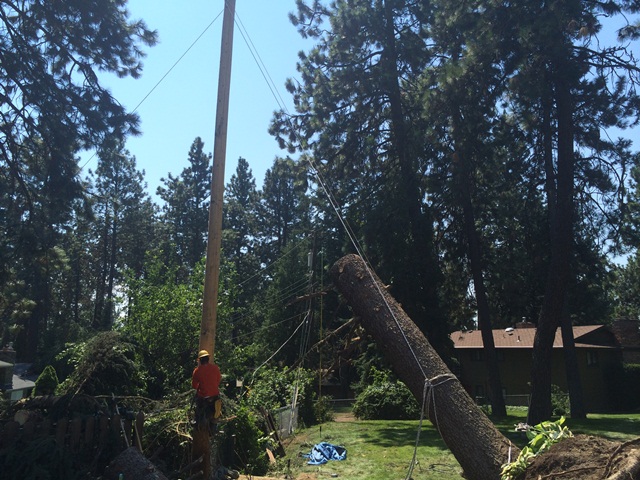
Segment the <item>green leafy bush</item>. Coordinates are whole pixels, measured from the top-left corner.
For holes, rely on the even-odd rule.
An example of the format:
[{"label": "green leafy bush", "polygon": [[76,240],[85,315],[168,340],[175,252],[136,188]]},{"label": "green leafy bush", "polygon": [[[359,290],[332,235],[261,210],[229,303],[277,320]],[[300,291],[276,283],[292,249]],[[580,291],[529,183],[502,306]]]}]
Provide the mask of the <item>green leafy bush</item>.
[{"label": "green leafy bush", "polygon": [[330,396],[322,396],[315,402],[313,407],[315,420],[316,423],[323,423],[331,421],[334,419],[334,413],[332,409]]},{"label": "green leafy bush", "polygon": [[266,452],[267,447],[273,448],[270,438],[259,427],[261,421],[254,411],[246,405],[239,406],[234,410],[233,417],[224,427],[224,441],[221,452],[224,465],[238,470],[244,471],[251,475],[263,475],[268,471],[269,461]]},{"label": "green leafy bush", "polygon": [[[147,366],[148,376],[146,380],[148,395],[156,399],[178,392],[190,390],[191,373],[196,365],[197,341],[199,337],[202,312],[202,286],[204,282],[205,260],[200,261],[185,279],[179,266],[168,264],[162,254],[149,252],[147,269],[144,278],[128,280],[129,296],[135,300],[129,306],[126,317],[122,318],[120,328],[124,336],[140,347],[139,351]],[[221,265],[220,283],[219,290],[225,294],[220,295],[217,312],[217,335],[214,361],[220,366],[223,375],[235,374],[228,370],[225,363],[233,346],[230,340],[231,327],[227,323],[232,314],[231,305],[234,299],[234,275],[231,263],[223,261]]]},{"label": "green leafy bush", "polygon": [[33,391],[33,396],[37,396],[54,394],[58,386],[59,382],[56,372],[53,366],[47,365],[42,372],[38,377],[35,382],[35,387]]},{"label": "green leafy bush", "polygon": [[297,400],[299,420],[306,425],[316,424],[314,409],[315,391],[315,376],[313,372],[304,369],[286,370],[274,368],[263,368],[257,372],[255,377],[248,387],[245,403],[258,412],[262,408],[272,411],[291,404],[297,386]]},{"label": "green leafy bush", "polygon": [[557,416],[568,415],[570,412],[570,402],[569,395],[561,390],[559,386],[555,385],[551,385],[551,395],[552,413]]},{"label": "green leafy bush", "polygon": [[420,409],[417,401],[405,384],[398,380],[394,380],[390,378],[389,373],[377,371],[374,368],[372,374],[373,384],[364,389],[356,398],[353,410],[355,416],[362,419],[400,420],[403,419],[415,419],[419,417]]}]

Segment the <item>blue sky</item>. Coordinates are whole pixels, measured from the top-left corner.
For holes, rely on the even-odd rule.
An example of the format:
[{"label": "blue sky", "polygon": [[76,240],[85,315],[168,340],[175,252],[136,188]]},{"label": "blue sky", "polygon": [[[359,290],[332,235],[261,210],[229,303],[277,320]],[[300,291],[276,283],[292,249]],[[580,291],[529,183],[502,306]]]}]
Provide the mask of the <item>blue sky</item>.
[{"label": "blue sky", "polygon": [[[176,177],[188,164],[188,151],[194,139],[199,136],[204,140],[206,153],[213,153],[223,0],[129,0],[128,8],[133,19],[143,19],[150,28],[159,31],[159,44],[148,49],[142,77],[137,79],[104,76],[103,81],[117,100],[131,111],[149,94],[137,110],[141,120],[142,136],[128,138],[126,147],[136,158],[138,169],[145,170],[149,193],[153,196],[161,181],[169,172]],[[271,167],[276,156],[286,156],[267,131],[273,112],[280,107],[247,44],[250,40],[287,108],[292,109],[290,97],[284,88],[285,78],[296,77],[296,63],[298,51],[309,48],[288,19],[288,13],[295,10],[295,0],[236,0],[236,19],[244,28],[234,27],[234,37],[225,176],[226,182],[235,171],[239,157],[247,158],[259,188],[266,170]],[[96,169],[97,157],[92,157],[85,169]],[[86,163],[92,154],[84,154],[81,164]],[[170,69],[187,50],[188,52],[172,70]],[[241,30],[249,36],[246,42],[241,34]],[[193,47],[189,48],[204,31],[202,36]],[[166,75],[161,84],[153,88]]]},{"label": "blue sky", "polygon": [[[136,79],[105,76],[101,79],[116,98],[131,111],[142,102],[136,110],[141,119],[142,136],[127,139],[127,148],[136,158],[139,170],[145,170],[149,193],[153,196],[163,177],[170,173],[176,176],[188,165],[187,154],[194,139],[198,136],[204,140],[206,153],[213,152],[216,105],[222,23],[223,0],[129,0],[128,7],[132,18],[145,20],[149,28],[158,30],[159,44],[147,50],[142,78]],[[295,0],[236,0],[236,24],[234,38],[225,177],[225,184],[235,171],[239,157],[247,158],[259,188],[266,170],[272,166],[275,157],[287,155],[267,132],[273,112],[279,108],[279,100],[292,112],[290,96],[284,88],[286,78],[297,78],[296,64],[298,51],[310,49],[312,43],[302,39],[287,17],[295,8]],[[252,53],[257,53],[280,98],[276,100]],[[88,169],[96,169],[97,158],[85,153],[81,162]],[[625,133],[638,144],[637,130]],[[202,33],[202,38],[190,47]]]}]

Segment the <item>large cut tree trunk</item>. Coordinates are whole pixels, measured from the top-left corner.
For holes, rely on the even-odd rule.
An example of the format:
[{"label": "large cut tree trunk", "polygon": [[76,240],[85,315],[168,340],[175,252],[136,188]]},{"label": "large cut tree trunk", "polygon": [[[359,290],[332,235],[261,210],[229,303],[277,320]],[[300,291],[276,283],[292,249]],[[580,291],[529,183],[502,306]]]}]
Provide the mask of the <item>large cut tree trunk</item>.
[{"label": "large cut tree trunk", "polygon": [[396,373],[408,387],[422,405],[425,393],[425,384],[432,384],[427,407],[430,420],[439,431],[444,441],[464,470],[466,478],[470,480],[499,479],[501,465],[518,456],[518,449],[505,438],[478,407],[449,370],[421,332],[392,297],[388,294],[375,274],[365,264],[359,256],[348,255],[336,262],[331,270],[331,277],[336,287],[347,300],[356,314],[361,317],[363,326],[374,339],[392,364]]},{"label": "large cut tree trunk", "polygon": [[107,467],[103,476],[104,480],[117,480],[121,478],[127,479],[144,480],[168,480],[166,476],[152,463],[135,447],[131,447],[118,455]]}]

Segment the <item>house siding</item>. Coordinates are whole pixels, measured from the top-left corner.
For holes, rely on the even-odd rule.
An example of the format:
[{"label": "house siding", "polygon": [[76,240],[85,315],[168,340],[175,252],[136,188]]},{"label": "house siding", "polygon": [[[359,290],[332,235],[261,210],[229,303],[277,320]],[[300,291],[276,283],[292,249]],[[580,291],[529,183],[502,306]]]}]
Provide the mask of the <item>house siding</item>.
[{"label": "house siding", "polygon": [[[585,408],[590,412],[601,412],[609,410],[609,402],[605,374],[607,367],[611,364],[620,362],[618,351],[613,349],[587,348],[576,349],[579,371],[582,385]],[[532,351],[528,348],[506,348],[499,350],[499,367],[503,389],[508,404],[527,404],[526,399],[530,394],[530,377],[532,358]],[[473,397],[486,396],[489,389],[489,385],[485,362],[480,348],[465,348],[456,350],[460,366],[459,371],[460,380],[465,388]],[[552,383],[560,387],[561,391],[568,392],[563,353],[561,349],[554,349],[552,355]]]}]

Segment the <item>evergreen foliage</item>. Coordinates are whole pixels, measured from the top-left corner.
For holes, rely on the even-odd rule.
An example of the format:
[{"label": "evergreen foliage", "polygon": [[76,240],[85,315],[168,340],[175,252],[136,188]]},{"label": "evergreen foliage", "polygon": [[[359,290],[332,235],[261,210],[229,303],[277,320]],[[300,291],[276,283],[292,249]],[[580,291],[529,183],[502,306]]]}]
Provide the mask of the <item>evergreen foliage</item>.
[{"label": "evergreen foliage", "polygon": [[146,373],[137,354],[138,347],[128,341],[120,334],[116,332],[101,332],[86,342],[71,345],[60,356],[76,364],[72,374],[59,385],[59,393],[63,394],[108,395],[136,395],[144,392],[146,377]]},{"label": "evergreen foliage", "polygon": [[154,247],[153,241],[155,234],[154,211],[147,193],[144,190],[143,173],[137,170],[135,158],[118,146],[115,147],[101,152],[96,174],[94,212],[95,243],[92,250],[93,258],[98,259],[93,266],[93,273],[95,280],[95,305],[92,323],[92,327],[97,330],[107,330],[112,327],[118,313],[116,286],[122,284],[126,272],[135,278],[143,275],[145,254]]},{"label": "evergreen foliage", "polygon": [[156,193],[164,203],[162,209],[162,223],[165,229],[165,242],[170,265],[177,265],[180,269],[176,272],[181,280],[186,280],[195,267],[201,260],[205,254],[209,212],[211,176],[211,155],[204,152],[204,143],[200,137],[196,137],[193,142],[188,153],[189,166],[185,168],[178,177],[173,177],[170,172],[166,179],[162,178],[163,186],[158,188]]},{"label": "evergreen foliage", "polygon": [[373,382],[357,395],[353,410],[355,417],[366,420],[392,420],[415,419],[419,418],[420,412],[420,405],[404,383],[391,377],[388,372],[382,372],[373,368],[371,373]]},{"label": "evergreen foliage", "polygon": [[57,374],[53,366],[47,365],[38,377],[35,382],[35,387],[32,393],[33,396],[49,395],[54,394],[59,384]]},{"label": "evergreen foliage", "polygon": [[627,259],[626,265],[622,266],[615,266],[610,279],[611,301],[617,318],[640,318],[640,257],[637,252]]},{"label": "evergreen foliage", "polygon": [[[84,186],[78,176],[77,150],[102,145],[109,139],[121,139],[128,133],[138,133],[138,116],[129,113],[99,82],[97,72],[110,72],[122,76],[139,77],[142,68],[143,46],[156,43],[156,34],[148,29],[143,21],[129,19],[125,1],[107,2],[96,1],[55,3],[30,0],[25,2],[3,3],[0,9],[0,41],[3,45],[0,78],[2,126],[0,141],[0,209],[3,213],[0,219],[0,290],[7,303],[2,306],[3,341],[15,341],[20,357],[34,361],[41,348],[56,350],[63,343],[47,335],[46,328],[63,324],[62,333],[72,331],[73,309],[59,293],[68,286],[67,279],[80,283],[85,280],[67,276],[69,252],[61,250],[65,238],[73,229],[73,208],[82,199]],[[8,331],[15,324],[15,337]]]}]

